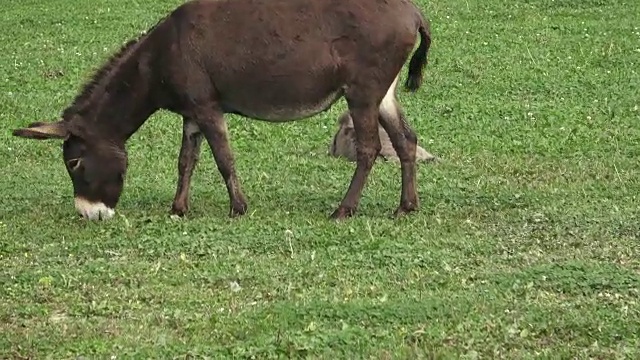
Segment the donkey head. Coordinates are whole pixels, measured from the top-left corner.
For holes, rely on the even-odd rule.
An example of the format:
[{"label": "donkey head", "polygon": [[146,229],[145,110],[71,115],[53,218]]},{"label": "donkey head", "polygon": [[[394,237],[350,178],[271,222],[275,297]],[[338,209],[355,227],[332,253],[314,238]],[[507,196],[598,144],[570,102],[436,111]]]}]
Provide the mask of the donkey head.
[{"label": "donkey head", "polygon": [[127,156],[123,144],[117,144],[88,133],[81,128],[73,125],[72,121],[62,121],[48,123],[38,122],[30,124],[28,127],[14,130],[12,135],[20,137],[40,140],[53,139],[60,139],[64,141],[62,147],[64,164],[72,182],[75,208],[82,217],[92,220],[105,220],[111,218],[115,212],[115,207],[122,192],[127,166]]}]

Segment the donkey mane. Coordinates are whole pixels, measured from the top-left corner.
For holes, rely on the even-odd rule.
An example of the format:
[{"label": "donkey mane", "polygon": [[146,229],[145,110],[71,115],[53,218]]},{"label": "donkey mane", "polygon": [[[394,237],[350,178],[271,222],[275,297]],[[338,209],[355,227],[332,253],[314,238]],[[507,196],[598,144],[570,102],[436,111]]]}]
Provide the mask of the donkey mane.
[{"label": "donkey mane", "polygon": [[62,118],[64,119],[68,119],[75,114],[83,111],[86,104],[102,81],[112,73],[112,71],[117,69],[117,66],[122,59],[126,58],[135,47],[165,19],[163,18],[146,31],[145,31],[137,37],[128,41],[116,52],[111,55],[101,67],[94,71],[94,73],[88,81],[84,85],[81,90],[70,105],[63,111]]},{"label": "donkey mane", "polygon": [[71,105],[64,110],[62,116],[65,120],[70,116],[82,110],[82,108],[85,103],[92,95],[95,89],[106,76],[113,70],[115,66],[139,41],[141,37],[139,38],[130,40],[122,46],[120,50],[109,58],[103,66],[97,69],[89,80],[84,85],[80,93],[76,96]]}]

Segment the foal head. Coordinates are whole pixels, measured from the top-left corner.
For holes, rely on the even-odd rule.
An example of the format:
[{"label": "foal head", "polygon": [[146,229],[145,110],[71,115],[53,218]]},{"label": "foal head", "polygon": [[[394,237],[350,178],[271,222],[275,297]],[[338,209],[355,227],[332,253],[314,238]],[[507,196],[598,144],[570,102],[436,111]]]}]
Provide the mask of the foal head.
[{"label": "foal head", "polygon": [[114,210],[122,192],[127,166],[127,155],[123,145],[105,139],[88,132],[81,127],[75,126],[73,121],[60,120],[56,122],[46,123],[40,122],[32,123],[28,127],[14,130],[12,135],[21,137],[40,140],[51,139],[62,139],[63,160],[67,171],[72,181],[75,207],[79,214],[87,219],[96,220],[111,218],[114,214]]}]

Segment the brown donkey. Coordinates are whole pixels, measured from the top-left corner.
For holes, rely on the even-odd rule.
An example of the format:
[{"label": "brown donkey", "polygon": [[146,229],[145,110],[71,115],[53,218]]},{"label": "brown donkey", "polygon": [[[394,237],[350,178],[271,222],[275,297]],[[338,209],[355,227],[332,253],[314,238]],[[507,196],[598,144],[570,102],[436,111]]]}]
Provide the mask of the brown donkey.
[{"label": "brown donkey", "polygon": [[346,194],[331,217],[339,220],[355,213],[367,178],[381,147],[378,135],[378,122],[386,130],[401,161],[402,185],[398,215],[417,209],[416,174],[416,135],[401,116],[395,93],[400,71],[416,44],[416,34],[420,34],[420,44],[410,61],[406,87],[413,92],[420,86],[431,40],[428,23],[415,5],[408,0],[198,0],[182,4],[139,39],[130,41],[101,68],[57,121],[48,123],[38,122],[13,131],[14,136],[36,139],[63,139],[63,159],[73,185],[75,208],[86,219],[106,219],[111,217],[122,192],[128,163],[125,143],[151,115],[161,108],[181,115],[183,119],[183,136],[178,164],[179,176],[171,213],[183,216],[187,212],[191,176],[198,158],[202,136],[206,139],[227,188],[230,200],[230,217],[247,212],[247,204],[236,173],[228,138],[224,113],[231,113],[263,121],[282,122],[307,118],[326,110],[341,97],[345,97],[354,125],[357,143],[357,165]]}]

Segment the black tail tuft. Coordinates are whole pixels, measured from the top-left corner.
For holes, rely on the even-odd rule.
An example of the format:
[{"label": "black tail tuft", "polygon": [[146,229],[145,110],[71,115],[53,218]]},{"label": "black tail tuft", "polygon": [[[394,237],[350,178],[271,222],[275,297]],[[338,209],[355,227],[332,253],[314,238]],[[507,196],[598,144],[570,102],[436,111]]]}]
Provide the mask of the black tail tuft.
[{"label": "black tail tuft", "polygon": [[431,36],[428,22],[421,21],[419,28],[418,28],[420,36],[420,44],[410,60],[407,79],[405,83],[405,88],[411,92],[415,92],[421,86],[423,74],[422,73],[423,69],[427,63],[427,57],[431,42]]}]

